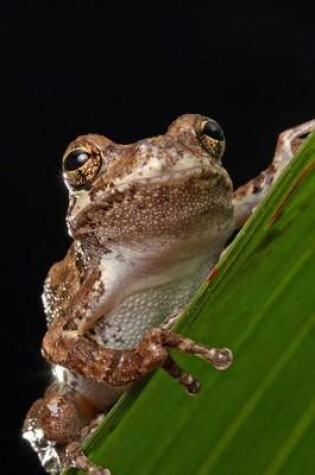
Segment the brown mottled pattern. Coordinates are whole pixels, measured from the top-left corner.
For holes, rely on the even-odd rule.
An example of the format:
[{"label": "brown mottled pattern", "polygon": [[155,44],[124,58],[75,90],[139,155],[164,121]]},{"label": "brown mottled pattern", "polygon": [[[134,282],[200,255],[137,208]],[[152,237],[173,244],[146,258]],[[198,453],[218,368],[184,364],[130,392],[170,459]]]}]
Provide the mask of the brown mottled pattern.
[{"label": "brown mottled pattern", "polygon": [[48,326],[56,318],[60,317],[67,309],[72,299],[77,293],[81,285],[81,276],[80,269],[77,264],[75,256],[74,245],[71,245],[65,258],[52,266],[45,281],[43,295],[44,305]]},{"label": "brown mottled pattern", "polygon": [[193,226],[206,220],[211,224],[211,220],[223,221],[229,218],[231,211],[229,204],[232,192],[230,183],[225,176],[216,176],[213,180],[205,175],[204,178],[198,177],[189,177],[184,180],[179,180],[176,187],[173,182],[166,185],[145,184],[137,186],[131,186],[124,192],[117,191],[104,202],[93,204],[93,209],[87,209],[81,212],[71,224],[77,239],[83,240],[91,238],[101,245],[108,246],[108,239],[118,241],[122,239],[128,240],[149,238],[150,236],[165,235],[184,235],[191,232]]},{"label": "brown mottled pattern", "polygon": [[[306,133],[315,129],[315,120],[285,132],[280,136],[274,161],[268,169],[232,194],[232,183],[220,160],[224,149],[223,132],[215,122],[197,114],[187,114],[175,120],[164,134],[128,145],[116,144],[104,136],[92,134],[79,137],[68,146],[64,158],[74,150],[82,150],[89,155],[89,159],[74,164],[78,169],[63,172],[70,196],[67,224],[74,241],[65,259],[53,266],[46,279],[43,298],[49,327],[43,340],[42,351],[46,359],[55,366],[54,373],[59,382],[50,387],[42,399],[34,403],[26,418],[23,431],[47,470],[59,471],[69,465],[84,469],[91,474],[108,475],[108,471],[97,467],[83,455],[79,443],[82,435],[89,431],[81,426],[92,421],[93,408],[107,409],[128,385],[160,365],[190,392],[199,391],[199,383],[190,375],[181,370],[169,355],[168,348],[174,348],[201,357],[218,369],[226,369],[232,362],[232,355],[229,349],[210,348],[174,333],[165,326],[150,324],[159,320],[164,296],[163,285],[171,287],[177,305],[184,305],[183,299],[207,275],[209,262],[213,265],[230,234],[245,221],[288,161]],[[105,345],[106,339],[96,324],[103,319],[104,324],[114,315],[110,323],[115,339],[122,330],[125,341],[129,333],[136,337],[138,344],[112,349]],[[139,308],[146,319],[143,323],[139,316]],[[202,136],[205,123],[208,127],[206,136]],[[121,301],[126,307],[120,316]],[[131,314],[133,323],[128,331]]]}]

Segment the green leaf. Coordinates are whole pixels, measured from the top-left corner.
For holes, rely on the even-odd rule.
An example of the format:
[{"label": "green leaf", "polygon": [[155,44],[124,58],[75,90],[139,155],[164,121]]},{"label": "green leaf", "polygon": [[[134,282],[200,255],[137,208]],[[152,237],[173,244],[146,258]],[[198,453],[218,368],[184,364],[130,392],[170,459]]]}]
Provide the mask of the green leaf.
[{"label": "green leaf", "polygon": [[314,237],[315,221],[315,135],[308,140],[249,222],[239,234],[221,261],[213,278],[204,285],[184,314],[175,330],[210,346],[226,346],[234,350],[234,365],[226,372],[215,371],[204,361],[176,352],[175,356],[183,368],[199,378],[202,384],[201,392],[193,397],[187,395],[179,385],[161,370],[135,386],[108,414],[104,423],[85,446],[86,453],[96,462],[105,465],[116,475],[159,475],[207,474],[233,475],[241,474],[270,475],[313,474],[315,469],[315,372],[314,364],[315,344],[315,241]]}]

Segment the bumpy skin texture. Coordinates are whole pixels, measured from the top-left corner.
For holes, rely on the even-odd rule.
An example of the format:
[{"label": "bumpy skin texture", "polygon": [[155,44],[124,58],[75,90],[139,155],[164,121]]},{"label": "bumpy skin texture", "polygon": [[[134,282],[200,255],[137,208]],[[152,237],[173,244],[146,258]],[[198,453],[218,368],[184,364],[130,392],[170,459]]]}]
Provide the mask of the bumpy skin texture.
[{"label": "bumpy skin texture", "polygon": [[73,242],[65,258],[52,267],[45,282],[43,297],[48,327],[43,343],[43,354],[52,365],[56,380],[41,399],[35,402],[28,414],[24,426],[24,437],[32,444],[46,470],[56,473],[66,466],[75,466],[95,475],[109,472],[94,465],[82,454],[79,443],[93,425],[96,416],[111,406],[130,384],[160,365],[191,393],[199,391],[198,381],[180,369],[168,353],[168,348],[175,347],[203,358],[219,370],[231,365],[232,357],[230,350],[209,348],[171,332],[175,311],[184,306],[213,266],[231,233],[243,224],[292,155],[299,142],[299,137],[315,128],[315,121],[290,130],[280,136],[275,158],[270,167],[256,178],[233,193],[231,179],[220,163],[225,144],[223,132],[217,123],[203,116],[186,114],[172,123],[165,135],[143,140],[130,145],[119,145],[102,136],[91,134],[79,137],[68,146],[63,159],[64,178],[69,190],[70,199],[67,222]]}]

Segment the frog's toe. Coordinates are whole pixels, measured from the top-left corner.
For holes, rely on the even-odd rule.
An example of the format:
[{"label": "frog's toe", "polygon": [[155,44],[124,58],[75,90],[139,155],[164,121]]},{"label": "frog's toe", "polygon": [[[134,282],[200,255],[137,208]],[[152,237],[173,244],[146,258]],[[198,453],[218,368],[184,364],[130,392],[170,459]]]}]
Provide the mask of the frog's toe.
[{"label": "frog's toe", "polygon": [[66,446],[64,454],[65,454],[65,458],[64,463],[68,468],[74,468],[83,470],[89,475],[112,475],[109,469],[101,467],[90,461],[87,457],[83,452],[81,448],[81,444],[78,442],[72,442]]}]

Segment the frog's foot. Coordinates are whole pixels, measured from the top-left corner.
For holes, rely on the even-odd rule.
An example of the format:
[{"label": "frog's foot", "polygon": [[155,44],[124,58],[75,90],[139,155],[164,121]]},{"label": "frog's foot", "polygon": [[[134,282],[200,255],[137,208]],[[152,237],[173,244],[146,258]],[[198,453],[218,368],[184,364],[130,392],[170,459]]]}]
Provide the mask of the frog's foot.
[{"label": "frog's foot", "polygon": [[281,133],[278,138],[276,150],[273,160],[269,167],[247,183],[234,191],[233,195],[234,223],[235,229],[240,228],[250,216],[252,212],[262,200],[271,186],[281,173],[285,167],[291,160],[300,146],[309,134],[315,131],[315,119],[307,122],[287,130]]},{"label": "frog's foot", "polygon": [[304,141],[310,133],[315,131],[315,119],[309,121],[284,131],[279,135],[274,159],[273,163],[275,167],[283,167],[295,154],[300,146]]},{"label": "frog's foot", "polygon": [[72,442],[65,447],[63,455],[63,463],[65,467],[70,468],[74,468],[83,470],[89,475],[111,475],[111,472],[107,469],[96,465],[86,457],[82,450],[79,442]]},{"label": "frog's foot", "polygon": [[199,381],[190,374],[186,373],[181,369],[173,358],[169,355],[166,359],[162,367],[169,375],[178,381],[183,385],[186,390],[189,394],[195,394],[199,391],[201,386]]},{"label": "frog's foot", "polygon": [[154,345],[158,342],[164,347],[172,348],[176,348],[186,353],[193,354],[205,360],[218,370],[224,370],[229,368],[233,361],[232,351],[227,348],[210,348],[195,341],[172,332],[167,330],[157,328],[150,331],[147,336],[146,339]]},{"label": "frog's foot", "polygon": [[149,331],[134,351],[139,363],[139,357],[141,357],[143,369],[153,368],[156,364],[156,358],[164,354],[164,359],[160,364],[167,373],[181,383],[190,394],[198,392],[200,388],[200,383],[191,375],[184,372],[167,352],[167,348],[176,348],[187,353],[193,354],[207,361],[216,369],[221,370],[225,370],[232,364],[233,358],[232,352],[227,348],[210,348],[168,330],[160,328],[156,328]]}]

